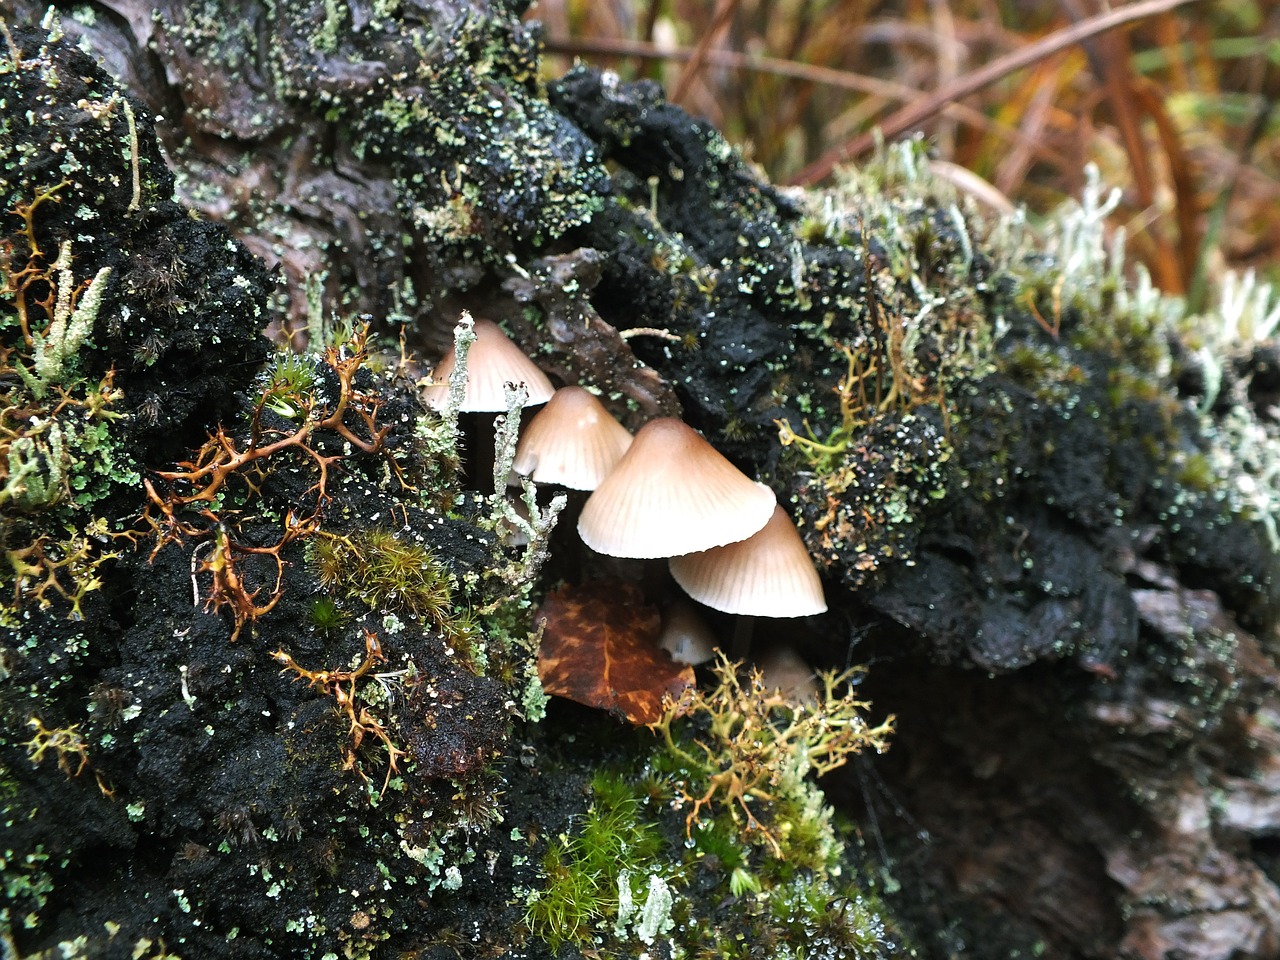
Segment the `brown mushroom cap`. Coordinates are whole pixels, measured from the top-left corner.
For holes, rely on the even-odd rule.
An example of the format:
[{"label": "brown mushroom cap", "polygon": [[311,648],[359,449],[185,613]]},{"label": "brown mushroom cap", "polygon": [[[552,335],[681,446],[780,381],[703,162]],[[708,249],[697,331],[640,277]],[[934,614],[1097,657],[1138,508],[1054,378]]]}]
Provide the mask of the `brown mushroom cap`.
[{"label": "brown mushroom cap", "polygon": [[712,608],[733,614],[770,617],[797,617],[825,612],[827,607],[821,582],[806,548],[793,523],[781,506],[776,506],[766,527],[747,540],[687,555],[671,557],[669,565],[673,578],[694,599]]},{"label": "brown mushroom cap", "polygon": [[[461,412],[504,412],[507,408],[504,383],[525,383],[528,395],[524,407],[548,402],[555,390],[546,375],[506,335],[496,323],[485,319],[476,319],[474,325],[476,338],[467,355],[467,382]],[[423,400],[434,410],[444,409],[449,389],[448,379],[455,366],[455,355],[452,349],[432,371],[433,383],[423,389]]]},{"label": "brown mushroom cap", "polygon": [[689,553],[745,539],[765,526],[776,502],[771,489],[746,477],[692,428],[675,418],[658,418],[643,426],[620,461],[585,503],[577,526],[583,542],[596,552],[617,557],[648,559]]},{"label": "brown mushroom cap", "polygon": [[600,401],[586,389],[578,386],[568,386],[556,391],[547,404],[529,423],[521,435],[513,466],[516,473],[527,476],[540,483],[553,483],[576,490],[594,490],[614,467],[632,443],[631,433],[613,418]]}]

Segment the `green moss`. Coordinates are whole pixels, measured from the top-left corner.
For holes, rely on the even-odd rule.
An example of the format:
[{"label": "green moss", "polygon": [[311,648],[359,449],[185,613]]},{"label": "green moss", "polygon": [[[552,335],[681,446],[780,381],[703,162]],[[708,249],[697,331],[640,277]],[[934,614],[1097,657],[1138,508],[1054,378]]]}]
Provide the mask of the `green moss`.
[{"label": "green moss", "polygon": [[402,540],[386,530],[373,529],[344,536],[325,535],[317,537],[308,543],[308,557],[323,585],[345,599],[362,604],[372,610],[407,613],[438,626],[448,625],[454,618],[453,597],[455,583],[452,574],[422,545]]},{"label": "green moss", "polygon": [[264,407],[287,419],[294,420],[302,417],[313,400],[319,381],[315,356],[308,357],[290,352],[283,352],[277,354],[266,366],[259,378],[261,390],[259,403]]},{"label": "green moss", "polygon": [[643,801],[636,795],[634,785],[616,771],[598,770],[592,782],[593,800],[573,836],[562,834],[550,843],[541,861],[545,885],[529,897],[525,917],[526,926],[557,953],[568,942],[582,947],[607,935],[607,926],[619,915],[621,883],[628,885],[627,897],[645,896],[640,883],[648,869],[653,868],[663,847],[663,840],[652,818],[643,816]]},{"label": "green moss", "polygon": [[333,598],[326,596],[314,598],[307,610],[307,617],[310,624],[316,631],[322,634],[331,634],[341,629],[351,619],[350,614],[343,610]]},{"label": "green moss", "polygon": [[1182,486],[1200,493],[1208,493],[1221,481],[1206,454],[1196,453],[1186,458],[1180,467],[1177,478],[1178,483]]},{"label": "green moss", "polygon": [[590,806],[570,831],[551,839],[541,859],[543,886],[529,894],[525,925],[556,952],[567,943],[608,958],[635,956],[639,946],[669,940],[677,955],[747,959],[766,947],[776,957],[877,957],[890,939],[874,900],[852,882],[846,851],[831,823],[832,812],[819,788],[805,775],[812,768],[825,769],[888,728],[870,729],[855,717],[865,708],[835,676],[827,676],[820,704],[801,708],[763,690],[754,672],[743,683],[726,662],[717,667],[720,684],[710,692],[697,693],[686,717],[669,716],[660,727],[661,738],[636,767],[599,770],[592,781]]}]

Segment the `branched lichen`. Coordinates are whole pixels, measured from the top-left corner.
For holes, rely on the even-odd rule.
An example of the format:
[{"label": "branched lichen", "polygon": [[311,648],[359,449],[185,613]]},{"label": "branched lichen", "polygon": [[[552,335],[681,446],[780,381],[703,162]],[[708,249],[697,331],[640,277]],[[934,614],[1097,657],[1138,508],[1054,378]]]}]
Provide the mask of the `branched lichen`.
[{"label": "branched lichen", "polygon": [[27,725],[34,731],[32,738],[25,744],[32,764],[39,765],[51,750],[59,767],[67,776],[78,776],[88,763],[88,745],[77,725],[48,729],[39,717],[32,716]]},{"label": "branched lichen", "polygon": [[[768,690],[758,669],[750,668],[744,684],[734,665],[721,654],[714,667],[717,685],[709,691],[694,689],[668,709],[662,720],[654,726],[686,778],[679,788],[681,802],[692,805],[685,822],[689,835],[706,810],[727,810],[732,817],[745,816],[745,829],[765,839],[776,856],[782,856],[782,846],[753,807],[802,795],[804,778],[811,771],[821,775],[842,766],[853,755],[867,749],[882,753],[895,724],[892,715],[874,727],[863,717],[870,703],[856,699],[851,685],[864,673],[862,668],[820,674],[822,689],[815,705],[797,703],[778,692]],[[682,743],[677,724],[693,724],[692,744]]]},{"label": "branched lichen", "polygon": [[[556,953],[567,943],[608,958],[634,956],[638,950],[659,945],[677,955],[694,955],[713,942],[726,958],[749,958],[758,943],[772,943],[773,956],[880,957],[889,939],[876,910],[863,893],[839,881],[848,854],[831,822],[832,811],[810,775],[836,768],[859,749],[883,749],[893,718],[873,727],[862,718],[866,707],[845,686],[858,672],[824,674],[818,703],[801,707],[764,688],[757,672],[743,680],[723,658],[715,667],[717,686],[673,705],[657,728],[660,738],[638,772],[604,767],[592,777],[592,802],[570,830],[550,839],[542,856],[542,883],[527,893],[525,924]],[[832,902],[848,897],[848,910],[832,910]]]},{"label": "branched lichen", "polygon": [[387,768],[380,792],[385,793],[393,775],[400,771],[399,762],[407,752],[397,746],[388,731],[388,723],[368,706],[363,705],[357,694],[357,684],[371,674],[374,668],[385,660],[377,633],[365,629],[365,656],[358,666],[350,670],[310,670],[299,665],[290,654],[282,650],[273,651],[272,656],[282,666],[282,670],[304,680],[313,688],[332,697],[339,711],[348,723],[349,739],[342,749],[344,770],[355,770],[365,781],[369,779],[360,766],[359,750],[366,738],[376,739],[385,749],[387,756]]}]

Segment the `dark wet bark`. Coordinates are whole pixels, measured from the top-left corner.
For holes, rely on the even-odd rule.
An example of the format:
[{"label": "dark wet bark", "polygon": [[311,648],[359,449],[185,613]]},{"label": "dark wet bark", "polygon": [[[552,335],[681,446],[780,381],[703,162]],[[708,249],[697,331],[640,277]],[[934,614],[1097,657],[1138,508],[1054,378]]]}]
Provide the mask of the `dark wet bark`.
[{"label": "dark wet bark", "polygon": [[[823,621],[778,628],[820,665],[871,661],[870,693],[899,719],[892,752],[832,777],[828,789],[867,837],[898,889],[889,897],[923,956],[1264,958],[1280,952],[1280,709],[1275,662],[1276,560],[1261,529],[1173,483],[1173,456],[1204,446],[1190,403],[1204,388],[1190,363],[1151,394],[1114,395],[1114,355],[1050,338],[1018,303],[996,253],[979,251],[967,262],[941,208],[915,211],[921,275],[955,275],[956,323],[1008,322],[992,373],[965,378],[945,408],[891,409],[858,428],[838,466],[855,478],[837,492],[780,449],[775,420],[797,423],[829,398],[845,367],[829,343],[879,337],[872,303],[889,304],[892,252],[874,223],[847,243],[807,237],[802,205],[761,180],[707,128],[664,101],[656,88],[583,69],[541,90],[536,26],[519,22],[519,5],[410,2],[382,15],[375,4],[278,3],[116,3],[87,4],[95,19],[64,13],[64,26],[134,97],[145,197],[131,210],[129,192],[111,192],[83,269],[112,266],[114,308],[95,328],[97,374],[114,365],[133,420],[131,449],[153,468],[203,440],[203,430],[231,411],[266,354],[259,327],[299,342],[319,315],[370,316],[382,330],[404,325],[418,354],[438,354],[460,309],[501,318],[555,377],[599,386],[630,423],[679,413],[793,505],[826,578],[833,613]],[[82,836],[45,849],[51,855],[98,846],[127,896],[153,895],[172,914],[171,888],[241,882],[214,874],[197,841],[216,826],[234,846],[255,847],[263,825],[252,784],[289,761],[293,800],[332,787],[331,773],[297,774],[315,743],[271,735],[246,722],[238,770],[202,771],[201,735],[158,683],[149,695],[176,709],[137,756],[149,785],[172,781],[159,836],[135,833],[119,809],[40,779],[41,804],[73,814]],[[245,657],[210,616],[179,662],[165,646],[190,603],[191,561],[167,555],[154,566],[121,561],[119,580],[85,615],[121,641],[118,663],[92,665],[113,688],[128,689],[154,657],[173,678],[186,665],[200,698],[243,699],[266,710],[292,697],[286,679],[237,690],[210,665]],[[435,763],[415,802],[444,804],[444,779],[479,768],[506,740],[498,724],[444,726],[412,747]],[[98,69],[82,54],[62,52],[63,104],[39,126],[63,138],[96,135],[68,105]],[[274,901],[246,892],[230,898],[206,929],[273,928]],[[1052,352],[1074,372],[1057,393],[1010,360],[1023,348]],[[459,672],[441,678],[441,696],[502,711],[500,691]],[[44,6],[10,1],[3,8],[16,44],[38,47]],[[466,525],[445,526],[437,548],[460,570],[484,564]],[[1264,356],[1234,372],[1260,411],[1272,402]],[[118,151],[87,155],[102,180],[129,177]],[[299,868],[316,884],[337,851],[308,848]],[[99,200],[68,195],[49,237],[70,235],[75,208]],[[468,908],[494,930],[514,921],[506,903]],[[300,727],[334,722],[318,708],[295,702]],[[244,937],[242,956],[275,956],[267,941]],[[435,664],[443,654],[425,642],[405,654]],[[56,934],[74,937],[79,919],[67,914]],[[946,344],[918,345],[924,367]],[[152,135],[178,171],[177,192]],[[115,916],[105,899],[86,923]],[[622,333],[660,327],[670,338]],[[25,184],[57,178],[28,169]]]}]

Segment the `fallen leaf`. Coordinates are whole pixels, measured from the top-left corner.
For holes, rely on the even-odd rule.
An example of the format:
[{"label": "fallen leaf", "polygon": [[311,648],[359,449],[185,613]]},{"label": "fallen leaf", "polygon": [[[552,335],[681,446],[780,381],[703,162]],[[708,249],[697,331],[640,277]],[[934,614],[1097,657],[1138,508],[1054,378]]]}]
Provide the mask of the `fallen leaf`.
[{"label": "fallen leaf", "polygon": [[593,707],[609,710],[640,726],[656,722],[664,715],[664,696],[675,700],[695,682],[692,667],[674,662],[657,644],[662,619],[656,607],[646,603],[635,585],[616,582],[599,582],[578,586],[565,585],[549,594],[536,616],[545,625],[537,664],[544,691]]}]

